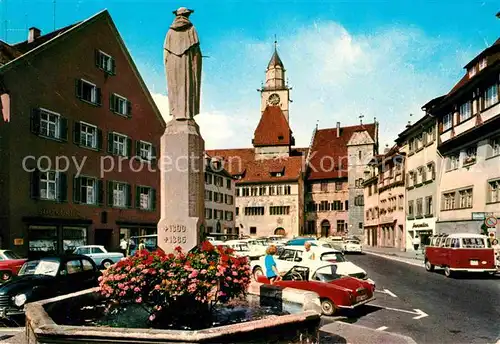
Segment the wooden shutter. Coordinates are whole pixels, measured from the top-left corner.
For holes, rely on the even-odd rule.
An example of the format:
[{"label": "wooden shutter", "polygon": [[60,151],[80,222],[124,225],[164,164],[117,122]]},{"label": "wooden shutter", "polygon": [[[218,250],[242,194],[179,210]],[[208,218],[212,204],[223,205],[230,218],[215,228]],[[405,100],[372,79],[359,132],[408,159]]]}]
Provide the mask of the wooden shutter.
[{"label": "wooden shutter", "polygon": [[60,118],[59,116],[59,126],[60,124],[59,130],[60,128],[59,139],[60,139],[64,141],[67,141],[68,137],[68,129],[67,127],[68,123],[67,119],[61,116]]},{"label": "wooden shutter", "polygon": [[58,172],[58,193],[57,198],[59,202],[66,202],[67,200],[67,174],[62,172]]},{"label": "wooden shutter", "polygon": [[34,109],[32,109],[31,118],[31,124],[30,126],[31,132],[37,135],[41,134],[40,133],[40,109],[36,108]]},{"label": "wooden shutter", "polygon": [[80,79],[76,79],[75,82],[75,94],[77,98],[82,98],[82,81]]},{"label": "wooden shutter", "polygon": [[153,188],[151,188],[151,210],[154,211],[156,210],[157,198],[157,193],[155,189]]},{"label": "wooden shutter", "polygon": [[132,188],[130,184],[126,184],[125,191],[126,195],[126,199],[125,204],[127,208],[131,208],[132,206]]},{"label": "wooden shutter", "polygon": [[101,88],[97,88],[96,86],[96,104],[98,105],[102,105],[102,95]]},{"label": "wooden shutter", "polygon": [[157,153],[156,146],[152,145],[152,160],[158,159],[157,158]]},{"label": "wooden shutter", "polygon": [[104,188],[103,181],[101,180],[97,180],[97,204],[100,206],[104,205]]},{"label": "wooden shutter", "polygon": [[127,137],[127,148],[126,146],[127,150],[127,157],[129,157],[129,159],[132,155],[132,141],[131,139]]},{"label": "wooden shutter", "polygon": [[39,199],[40,197],[40,171],[36,168],[30,175],[30,188],[31,198],[34,199]]},{"label": "wooden shutter", "polygon": [[137,140],[135,142],[135,156],[139,158],[140,156],[140,142],[141,141]]},{"label": "wooden shutter", "polygon": [[103,133],[101,129],[97,129],[97,148],[100,152],[102,150],[103,142]]},{"label": "wooden shutter", "polygon": [[95,63],[96,67],[100,68],[101,67],[100,62],[100,58],[101,54],[100,54],[99,50],[96,49],[95,52]]},{"label": "wooden shutter", "polygon": [[116,63],[114,58],[111,58],[111,75],[116,75]]},{"label": "wooden shutter", "polygon": [[114,183],[112,181],[108,181],[107,190],[108,206],[112,207],[113,205],[113,191]]},{"label": "wooden shutter", "polygon": [[128,118],[132,117],[132,106],[131,102],[127,100],[126,102],[127,110],[127,117],[130,117]]},{"label": "wooden shutter", "polygon": [[80,139],[81,127],[81,123],[79,122],[75,122],[73,126],[73,141],[75,144],[80,145]]},{"label": "wooden shutter", "polygon": [[115,96],[113,93],[110,93],[109,99],[109,103],[110,109],[113,113],[114,112],[116,111]]},{"label": "wooden shutter", "polygon": [[140,209],[140,188],[141,188],[140,186],[136,186],[135,189],[136,194],[135,197],[135,207],[138,209]]},{"label": "wooden shutter", "polygon": [[108,149],[108,153],[114,154],[113,153],[113,142],[114,134],[112,132],[108,132],[108,146],[107,144]]},{"label": "wooden shutter", "polygon": [[77,177],[76,174],[73,179],[73,199],[74,203],[81,203],[81,177]]}]

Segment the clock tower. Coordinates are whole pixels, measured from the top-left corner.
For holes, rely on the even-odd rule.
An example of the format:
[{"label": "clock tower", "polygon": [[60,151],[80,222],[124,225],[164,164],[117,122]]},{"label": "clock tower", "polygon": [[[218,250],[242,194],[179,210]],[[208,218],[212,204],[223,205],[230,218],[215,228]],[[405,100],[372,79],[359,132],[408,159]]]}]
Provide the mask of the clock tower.
[{"label": "clock tower", "polygon": [[278,54],[276,45],[277,43],[275,40],[275,45],[274,52],[267,67],[266,74],[266,81],[262,88],[258,90],[261,94],[261,112],[263,112],[268,105],[276,106],[280,107],[287,121],[289,122],[289,104],[291,101],[289,95],[291,88],[286,84],[285,69],[283,64]]}]

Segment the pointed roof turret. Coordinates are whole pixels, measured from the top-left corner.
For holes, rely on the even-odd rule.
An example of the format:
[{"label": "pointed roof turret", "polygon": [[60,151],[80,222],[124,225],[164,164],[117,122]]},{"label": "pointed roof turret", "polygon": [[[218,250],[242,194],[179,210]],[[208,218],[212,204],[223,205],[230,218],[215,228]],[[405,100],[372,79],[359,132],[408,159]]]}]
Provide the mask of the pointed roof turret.
[{"label": "pointed roof turret", "polygon": [[274,52],[271,58],[267,68],[269,69],[277,66],[282,67],[280,68],[284,69],[284,66],[281,60],[277,51],[277,42],[275,39],[274,43],[275,47]]}]

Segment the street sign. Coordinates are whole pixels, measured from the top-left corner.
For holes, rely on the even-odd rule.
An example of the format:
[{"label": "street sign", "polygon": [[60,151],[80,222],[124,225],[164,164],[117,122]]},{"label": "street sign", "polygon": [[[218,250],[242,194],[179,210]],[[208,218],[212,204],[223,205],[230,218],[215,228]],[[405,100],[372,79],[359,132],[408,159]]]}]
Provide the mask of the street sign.
[{"label": "street sign", "polygon": [[484,222],[487,227],[494,227],[496,226],[498,221],[496,217],[494,216],[490,216],[486,218]]},{"label": "street sign", "polygon": [[485,220],[486,216],[487,215],[483,212],[472,212],[472,220]]}]

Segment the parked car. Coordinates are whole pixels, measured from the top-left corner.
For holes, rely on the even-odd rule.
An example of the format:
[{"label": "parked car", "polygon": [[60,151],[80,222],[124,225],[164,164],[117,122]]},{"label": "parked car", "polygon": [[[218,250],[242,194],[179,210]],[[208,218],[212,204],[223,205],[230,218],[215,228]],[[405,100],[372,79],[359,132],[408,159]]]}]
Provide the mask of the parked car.
[{"label": "parked car", "polygon": [[[337,265],[337,274],[353,277],[375,284],[372,280],[368,278],[366,271],[351,262],[347,261],[342,253],[336,250],[328,248],[316,246],[311,246],[311,251],[315,253],[317,259],[313,260],[304,260],[302,259],[305,249],[303,246],[284,246],[275,257],[277,268],[279,272],[288,271],[298,263],[304,264],[307,266],[309,264],[314,264],[319,261],[331,263]],[[265,264],[264,265],[265,257],[263,257],[251,263],[252,271],[255,279],[264,274]]]},{"label": "parked car", "polygon": [[352,239],[347,239],[343,244],[343,252],[346,253],[363,253],[362,250],[362,246],[358,240]]},{"label": "parked car", "polygon": [[18,274],[19,271],[22,266],[27,260],[27,259],[21,257],[14,252],[10,250],[0,250],[0,283],[4,283],[9,280],[14,276]]},{"label": "parked car", "polygon": [[445,276],[452,277],[455,273],[476,272],[490,273],[493,274],[497,271],[495,264],[495,253],[487,236],[483,235],[467,233],[455,233],[453,234],[442,234],[431,236],[429,245],[425,246],[425,254],[424,261],[426,270],[430,272],[434,271],[435,267],[439,267],[444,268]]},{"label": "parked car", "polygon": [[333,248],[339,250],[339,251],[343,251],[344,243],[345,240],[344,237],[340,236],[330,236],[325,239],[332,247]]},{"label": "parked car", "polygon": [[95,245],[87,245],[83,246],[77,247],[73,253],[75,254],[79,254],[87,256],[91,258],[97,266],[106,269],[110,267],[110,266],[124,258],[124,254],[119,252],[108,252],[103,246]]},{"label": "parked car", "polygon": [[24,305],[27,303],[41,300],[82,290],[98,286],[98,279],[100,275],[100,271],[92,260],[88,257],[81,255],[62,255],[45,257],[38,260],[29,260],[22,267],[18,275],[11,280],[0,286],[0,318],[9,319],[14,316],[24,315]]},{"label": "parked car", "polygon": [[[282,275],[282,279],[273,283],[275,285],[310,291],[317,293],[320,298],[322,311],[324,315],[330,316],[336,313],[340,309],[353,309],[365,304],[374,300],[375,285],[355,278],[341,275],[337,273],[338,265],[326,262],[319,261],[305,265],[295,265],[288,271]],[[263,283],[269,283],[269,279],[262,275],[258,277],[257,281]]]},{"label": "parked car", "polygon": [[224,242],[223,245],[229,247],[234,250],[234,254],[237,256],[242,257],[249,257],[250,259],[250,253],[251,255],[250,249],[246,242],[243,242],[239,240],[230,240]]},{"label": "parked car", "polygon": [[297,238],[287,241],[287,242],[285,246],[304,246],[305,243],[308,242],[313,246],[320,246],[330,248],[334,248],[328,242],[320,240],[317,240],[309,238]]}]

